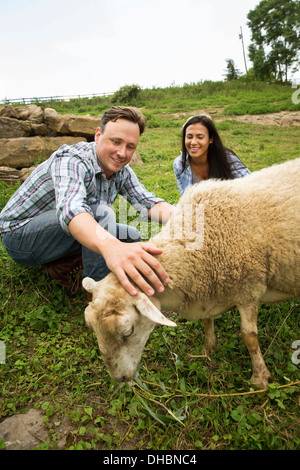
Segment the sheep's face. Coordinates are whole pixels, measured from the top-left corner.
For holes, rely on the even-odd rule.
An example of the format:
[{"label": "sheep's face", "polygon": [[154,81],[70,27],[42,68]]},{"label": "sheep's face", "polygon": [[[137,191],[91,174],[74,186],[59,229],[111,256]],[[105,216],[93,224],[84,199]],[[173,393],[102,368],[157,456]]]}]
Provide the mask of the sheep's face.
[{"label": "sheep's face", "polygon": [[99,282],[96,282],[89,278],[83,279],[83,285],[85,289],[93,294],[93,300],[88,306],[85,311],[85,319],[88,326],[93,329],[96,334],[100,350],[104,361],[112,378],[118,382],[131,380],[134,376],[142,354],[143,349],[147,341],[150,334],[157,323],[172,326],[177,326],[165,317],[154,305],[145,294],[140,293],[136,296],[132,296],[125,291],[113,274],[109,274],[106,278]]}]

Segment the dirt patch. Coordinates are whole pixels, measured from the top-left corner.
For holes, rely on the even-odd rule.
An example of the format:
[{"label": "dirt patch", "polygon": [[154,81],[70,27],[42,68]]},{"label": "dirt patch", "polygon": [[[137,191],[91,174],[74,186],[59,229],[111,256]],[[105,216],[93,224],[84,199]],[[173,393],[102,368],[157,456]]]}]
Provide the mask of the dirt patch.
[{"label": "dirt patch", "polygon": [[264,125],[274,125],[283,127],[300,126],[300,111],[296,111],[290,112],[285,111],[271,114],[249,115],[222,117],[217,117],[213,119],[217,122],[227,120],[234,120],[248,123]]},{"label": "dirt patch", "polygon": [[0,425],[0,439],[3,439],[5,443],[5,448],[8,450],[27,450],[36,448],[41,442],[45,442],[49,436],[43,422],[43,414],[39,411],[32,409],[27,412],[27,413],[15,415],[3,421]]},{"label": "dirt patch", "polygon": [[31,409],[23,414],[18,414],[4,420],[0,425],[0,440],[4,440],[5,450],[29,450],[36,449],[40,446],[51,449],[62,450],[74,447],[80,442],[90,443],[97,440],[97,450],[105,450],[109,449],[111,441],[111,436],[117,436],[118,442],[118,448],[121,450],[134,450],[140,438],[130,431],[132,427],[125,423],[121,422],[116,418],[105,413],[105,425],[95,425],[92,419],[84,424],[80,423],[75,423],[67,417],[60,417],[56,414],[47,419],[44,413],[38,410]]},{"label": "dirt patch", "polygon": [[184,117],[188,117],[200,114],[209,114],[215,122],[221,122],[227,120],[233,120],[248,123],[263,125],[272,125],[284,127],[300,126],[300,111],[284,111],[276,113],[268,114],[249,115],[233,116],[213,116],[222,111],[221,109],[208,111],[203,109],[198,111],[178,113],[172,114],[175,118]]}]

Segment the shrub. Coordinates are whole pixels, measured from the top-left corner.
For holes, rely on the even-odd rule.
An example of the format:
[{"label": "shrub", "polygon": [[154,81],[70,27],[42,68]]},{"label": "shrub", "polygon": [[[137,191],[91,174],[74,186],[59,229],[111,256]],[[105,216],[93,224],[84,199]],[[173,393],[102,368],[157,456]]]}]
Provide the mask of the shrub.
[{"label": "shrub", "polygon": [[133,85],[126,85],[121,87],[118,91],[114,93],[113,98],[112,96],[111,101],[113,104],[117,103],[127,105],[133,104],[141,90],[141,87],[138,85]]}]

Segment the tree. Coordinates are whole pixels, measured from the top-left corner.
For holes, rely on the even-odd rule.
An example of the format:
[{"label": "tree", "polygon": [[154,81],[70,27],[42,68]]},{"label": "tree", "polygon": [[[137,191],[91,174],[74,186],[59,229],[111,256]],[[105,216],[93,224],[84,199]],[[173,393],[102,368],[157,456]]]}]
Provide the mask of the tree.
[{"label": "tree", "polygon": [[262,81],[267,80],[271,77],[272,73],[270,64],[266,57],[265,52],[261,44],[257,49],[253,43],[249,47],[249,58],[253,64],[253,70],[254,78]]},{"label": "tree", "polygon": [[228,81],[237,80],[241,74],[241,72],[236,68],[233,60],[231,59],[226,59],[227,65],[227,72],[225,76],[225,81]]},{"label": "tree", "polygon": [[252,33],[252,42],[249,47],[249,58],[253,63],[253,67],[256,77],[262,79],[269,75],[273,74],[275,78],[283,81],[283,76],[287,82],[289,71],[295,72],[299,66],[300,34],[300,0],[262,0],[255,9],[251,10],[247,15],[248,21],[248,25]]}]

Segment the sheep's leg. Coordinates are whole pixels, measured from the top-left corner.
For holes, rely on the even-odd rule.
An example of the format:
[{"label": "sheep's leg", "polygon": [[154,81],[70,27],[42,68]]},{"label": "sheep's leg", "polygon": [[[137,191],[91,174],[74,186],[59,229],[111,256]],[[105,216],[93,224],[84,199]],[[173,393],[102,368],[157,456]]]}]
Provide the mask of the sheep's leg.
[{"label": "sheep's leg", "polygon": [[202,320],[204,325],[205,335],[205,342],[203,352],[211,352],[211,351],[216,349],[217,345],[216,338],[214,331],[214,319],[212,318],[203,318]]},{"label": "sheep's leg", "polygon": [[253,304],[238,306],[241,318],[241,334],[251,357],[252,363],[252,373],[251,381],[256,385],[263,388],[267,388],[271,376],[265,364],[258,342],[258,333],[257,322],[258,306]]}]

